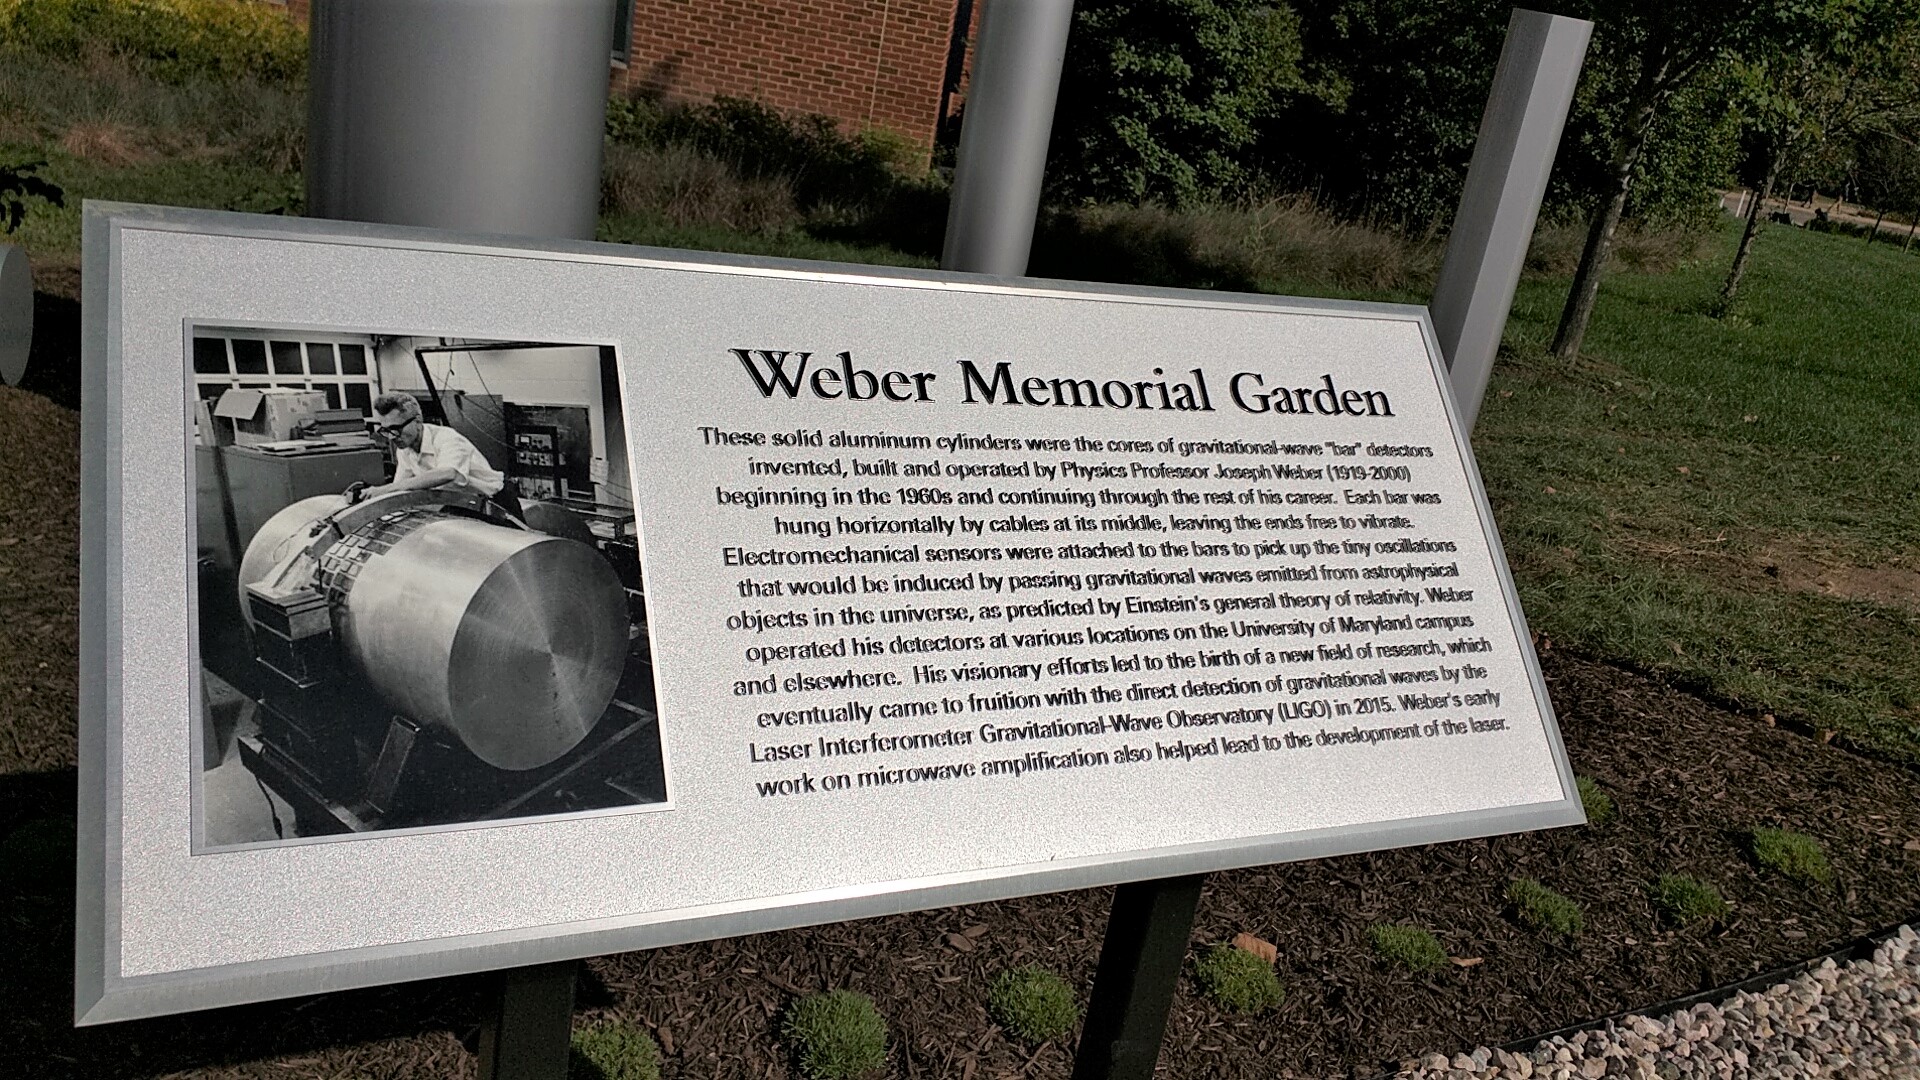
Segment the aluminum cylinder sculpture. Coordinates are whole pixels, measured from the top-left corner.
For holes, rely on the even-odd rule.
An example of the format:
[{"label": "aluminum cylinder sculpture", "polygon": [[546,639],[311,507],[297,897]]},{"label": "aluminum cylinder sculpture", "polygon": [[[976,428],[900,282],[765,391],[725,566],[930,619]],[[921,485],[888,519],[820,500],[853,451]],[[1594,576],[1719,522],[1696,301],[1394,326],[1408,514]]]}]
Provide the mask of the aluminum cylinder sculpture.
[{"label": "aluminum cylinder sculpture", "polygon": [[[579,744],[605,713],[621,676],[629,647],[626,596],[611,566],[587,544],[492,523],[434,507],[415,506],[364,522],[293,568],[327,598],[341,662],[397,713],[454,737],[484,763],[505,770],[527,770],[551,763]],[[320,496],[296,502],[270,519],[248,545],[240,573],[243,611],[246,585],[267,578],[289,553],[307,545],[314,523],[346,505],[341,496]]]},{"label": "aluminum cylinder sculpture", "polygon": [[310,38],[311,85],[306,172],[309,213],[314,216],[475,231],[593,239],[598,210],[601,158],[614,20],[613,0],[331,0],[313,5]]}]

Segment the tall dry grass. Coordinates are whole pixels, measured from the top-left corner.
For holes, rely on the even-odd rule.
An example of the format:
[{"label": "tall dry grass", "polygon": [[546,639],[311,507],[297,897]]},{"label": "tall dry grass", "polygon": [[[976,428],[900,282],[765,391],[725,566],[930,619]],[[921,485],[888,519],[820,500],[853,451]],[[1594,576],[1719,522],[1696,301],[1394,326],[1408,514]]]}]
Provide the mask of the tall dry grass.
[{"label": "tall dry grass", "polygon": [[[1702,258],[1711,244],[1713,230],[1676,224],[1655,225],[1629,222],[1617,227],[1607,269],[1640,272],[1666,272]],[[1527,274],[1538,276],[1571,276],[1575,271],[1589,232],[1588,223],[1577,221],[1540,222],[1531,241],[1525,267]]]},{"label": "tall dry grass", "polygon": [[159,78],[137,59],[96,43],[70,59],[18,46],[0,45],[0,128],[10,133],[10,140],[58,146],[77,157],[115,167],[155,159],[232,154],[280,173],[298,171],[303,159],[307,97],[301,88],[250,79],[183,81]]},{"label": "tall dry grass", "polygon": [[1304,196],[1285,196],[1252,203],[1173,210],[1157,206],[1091,206],[1055,212],[1044,224],[1034,250],[1035,274],[1157,285],[1221,288],[1245,291],[1297,291],[1312,284],[1342,292],[1389,292],[1423,288],[1438,269],[1438,244],[1341,219]]},{"label": "tall dry grass", "polygon": [[602,208],[606,213],[629,215],[663,222],[680,227],[715,227],[753,235],[772,235],[798,227],[804,219],[796,206],[790,180],[777,175],[742,176],[732,165],[689,145],[641,146],[609,142],[605,149],[602,179]]}]

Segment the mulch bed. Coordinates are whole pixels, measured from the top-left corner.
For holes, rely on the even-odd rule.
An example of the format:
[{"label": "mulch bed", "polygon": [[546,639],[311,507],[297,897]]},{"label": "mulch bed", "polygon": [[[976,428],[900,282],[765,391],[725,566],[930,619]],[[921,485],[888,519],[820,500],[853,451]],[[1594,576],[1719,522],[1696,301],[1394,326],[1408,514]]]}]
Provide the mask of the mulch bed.
[{"label": "mulch bed", "polygon": [[[1184,979],[1171,1017],[1159,1075],[1178,1079],[1372,1075],[1388,1062],[1427,1051],[1493,1044],[1738,980],[1920,914],[1919,810],[1916,774],[1711,705],[1639,675],[1549,649],[1541,659],[1576,769],[1611,792],[1620,814],[1606,826],[1457,843],[1213,875],[1201,898],[1195,945],[1250,932],[1277,944],[1288,998],[1277,1012],[1253,1018],[1222,1012]],[[443,980],[74,1031],[71,1019],[71,865],[77,426],[71,413],[37,396],[0,390],[0,662],[0,1054],[0,1075],[40,1077],[455,1077],[473,1074],[473,1061],[458,1041],[482,1011],[485,977]],[[1019,1047],[989,1022],[982,1001],[993,973],[1021,962],[1042,962],[1085,989],[1093,973],[1111,890],[1088,890],[670,948],[592,960],[579,998],[583,1016],[618,1016],[647,1025],[666,1049],[665,1076],[778,1078],[795,1075],[776,1040],[780,1010],[796,993],[843,986],[872,995],[891,1026],[887,1077],[1067,1077],[1070,1046]],[[1807,889],[1762,873],[1742,854],[1744,829],[1783,824],[1821,839],[1836,869],[1834,886]],[[1413,921],[1434,931],[1453,956],[1481,962],[1423,977],[1390,968],[1370,955],[1364,932],[1375,921]],[[1687,872],[1717,884],[1736,907],[1724,922],[1688,930],[1664,926],[1646,897],[1646,885],[1663,872]],[[1532,875],[1583,904],[1587,930],[1572,942],[1520,927],[1503,897],[1509,880]]]}]

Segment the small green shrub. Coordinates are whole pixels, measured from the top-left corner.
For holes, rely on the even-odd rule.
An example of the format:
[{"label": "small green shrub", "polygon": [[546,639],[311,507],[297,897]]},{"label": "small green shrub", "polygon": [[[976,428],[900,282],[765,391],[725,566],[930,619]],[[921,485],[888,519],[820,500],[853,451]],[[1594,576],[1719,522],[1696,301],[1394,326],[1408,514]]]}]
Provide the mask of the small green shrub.
[{"label": "small green shrub", "polygon": [[271,82],[298,82],[305,78],[308,45],[304,31],[271,5],[240,0],[0,0],[0,41],[74,59],[100,49],[127,54],[151,63],[156,73],[175,79],[252,77]]},{"label": "small green shrub", "polygon": [[1284,990],[1271,965],[1247,952],[1224,943],[1214,945],[1196,961],[1196,975],[1204,991],[1221,1004],[1235,1011],[1256,1012],[1276,1007],[1284,998]]},{"label": "small green shrub", "polygon": [[1579,797],[1590,826],[1600,826],[1612,819],[1615,814],[1615,806],[1609,794],[1595,781],[1589,777],[1581,776],[1576,778]]},{"label": "small green shrub", "polygon": [[885,1057],[886,1025],[869,997],[851,991],[836,990],[799,998],[789,1007],[781,1030],[802,1074],[812,1080],[853,1080],[881,1066]]},{"label": "small green shrub", "polygon": [[1073,989],[1062,977],[1037,966],[1029,965],[1000,973],[990,986],[987,1002],[988,1011],[994,1021],[1026,1042],[1037,1043],[1063,1036],[1072,1030],[1080,1016]]},{"label": "small green shrub", "polygon": [[64,189],[34,174],[47,163],[43,160],[14,165],[0,164],[0,232],[11,233],[18,228],[25,216],[30,198],[56,207],[64,207]]},{"label": "small green shrub", "polygon": [[1369,928],[1368,937],[1373,949],[1382,957],[1417,972],[1431,971],[1444,967],[1448,960],[1448,953],[1431,932],[1421,927],[1392,924],[1379,924]]},{"label": "small green shrub", "polygon": [[591,1024],[572,1033],[568,1080],[660,1080],[660,1053],[652,1035],[633,1025],[615,1021]]},{"label": "small green shrub", "polygon": [[1687,875],[1665,874],[1651,887],[1651,897],[1656,906],[1673,921],[1684,924],[1719,917],[1726,913],[1727,905],[1720,893],[1711,885]]},{"label": "small green shrub", "polygon": [[1761,828],[1753,830],[1750,841],[1752,855],[1760,866],[1805,884],[1821,884],[1831,880],[1832,870],[1818,841],[1805,834],[1777,828]]},{"label": "small green shrub", "polygon": [[1527,925],[1556,932],[1570,937],[1579,935],[1584,925],[1579,905],[1566,896],[1548,888],[1533,878],[1522,878],[1512,882],[1507,891],[1508,898],[1513,903],[1520,918]]}]

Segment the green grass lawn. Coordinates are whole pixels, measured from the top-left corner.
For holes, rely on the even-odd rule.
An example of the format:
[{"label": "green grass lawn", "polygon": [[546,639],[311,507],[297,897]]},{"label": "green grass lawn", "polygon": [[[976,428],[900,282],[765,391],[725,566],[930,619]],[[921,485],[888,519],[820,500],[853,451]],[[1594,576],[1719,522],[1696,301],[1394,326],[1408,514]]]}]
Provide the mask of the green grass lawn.
[{"label": "green grass lawn", "polygon": [[1910,763],[1920,760],[1920,551],[1913,532],[1920,523],[1920,260],[1893,247],[1770,225],[1760,241],[1745,295],[1731,318],[1710,314],[1735,238],[1731,227],[1703,260],[1667,274],[1609,277],[1580,364],[1558,365],[1545,352],[1567,286],[1560,280],[1524,282],[1474,441],[1532,628],[1554,642],[1653,672],[1738,706],[1803,721]]}]

